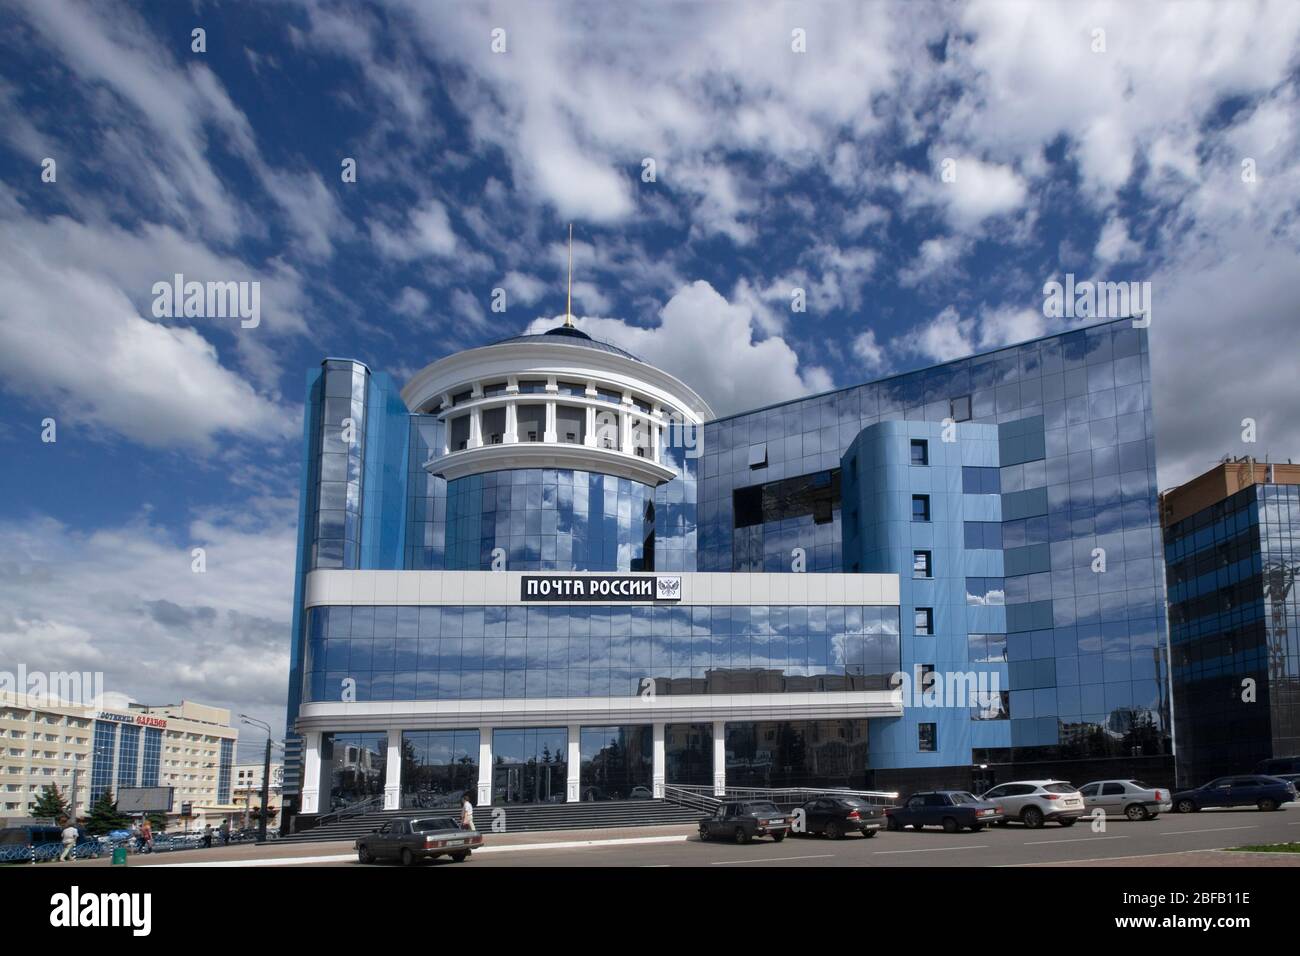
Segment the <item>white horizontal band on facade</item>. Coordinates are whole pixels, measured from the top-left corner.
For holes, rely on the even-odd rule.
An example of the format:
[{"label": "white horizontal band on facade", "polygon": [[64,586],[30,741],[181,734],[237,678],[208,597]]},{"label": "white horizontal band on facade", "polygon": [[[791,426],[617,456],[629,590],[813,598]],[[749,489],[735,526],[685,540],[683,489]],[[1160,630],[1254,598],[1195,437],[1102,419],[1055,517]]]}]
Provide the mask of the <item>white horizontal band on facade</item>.
[{"label": "white horizontal band on facade", "polygon": [[899,606],[899,578],[893,574],[680,572],[619,575],[611,572],[437,571],[314,570],[307,575],[303,607],[338,605],[371,606],[520,606],[559,605],[592,606],[602,603],[561,598],[547,601],[524,601],[520,595],[523,577],[669,577],[681,579],[680,601],[616,601],[619,606],[649,605],[726,606],[775,605],[816,606]]},{"label": "white horizontal band on facade", "polygon": [[900,717],[903,713],[901,690],[759,694],[661,695],[653,697],[581,698],[366,702],[327,702],[303,703],[297,725],[300,732],[312,730],[332,731],[449,729],[466,728],[570,725],[620,725],[725,721],[860,719],[875,717]]},{"label": "white horizontal band on facade", "polygon": [[654,488],[678,476],[676,469],[647,458],[612,449],[603,449],[587,445],[552,442],[511,442],[503,444],[482,445],[430,459],[423,466],[431,473],[449,481],[475,474],[518,469],[562,469],[612,475],[627,478]]}]

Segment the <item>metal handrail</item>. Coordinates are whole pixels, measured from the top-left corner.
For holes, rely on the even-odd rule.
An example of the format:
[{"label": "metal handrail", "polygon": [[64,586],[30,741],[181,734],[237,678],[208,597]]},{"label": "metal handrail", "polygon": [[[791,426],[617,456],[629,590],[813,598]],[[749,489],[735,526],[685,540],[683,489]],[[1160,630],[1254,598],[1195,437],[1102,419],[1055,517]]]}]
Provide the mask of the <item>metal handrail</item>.
[{"label": "metal handrail", "polygon": [[[898,799],[899,792],[881,791],[853,790],[845,788],[818,788],[798,787],[776,788],[740,787],[726,787],[721,797],[715,794],[712,787],[696,785],[665,785],[665,799],[673,799],[668,791],[676,791],[684,798],[689,797],[699,801],[708,801],[702,805],[696,802],[697,808],[715,807],[725,799],[766,799],[776,803],[802,803],[819,796],[851,796],[873,803],[887,804]],[[686,803],[685,798],[673,801]]]},{"label": "metal handrail", "polygon": [[369,798],[317,817],[315,823],[315,827],[340,821],[348,818],[366,813],[383,803],[383,795],[375,795]]},{"label": "metal handrail", "polygon": [[712,794],[711,788],[670,785],[664,785],[664,800],[692,809],[707,813],[713,812],[720,804],[721,800]]}]

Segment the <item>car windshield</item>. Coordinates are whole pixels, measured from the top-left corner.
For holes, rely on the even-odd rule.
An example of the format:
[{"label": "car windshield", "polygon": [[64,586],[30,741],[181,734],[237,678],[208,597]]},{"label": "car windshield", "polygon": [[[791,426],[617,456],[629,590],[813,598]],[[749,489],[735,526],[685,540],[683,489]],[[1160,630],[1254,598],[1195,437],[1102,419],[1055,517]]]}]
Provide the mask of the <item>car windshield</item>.
[{"label": "car windshield", "polygon": [[963,804],[981,802],[974,795],[968,792],[953,792],[951,796],[953,804]]},{"label": "car windshield", "polygon": [[449,818],[426,818],[412,821],[411,826],[412,830],[419,833],[442,830],[453,829],[459,829],[459,825],[453,820]]},{"label": "car windshield", "polygon": [[11,828],[0,830],[0,845],[26,845],[29,841],[28,831],[24,829]]},{"label": "car windshield", "polygon": [[753,813],[779,815],[780,811],[773,802],[753,802],[745,805],[744,812]]},{"label": "car windshield", "polygon": [[1076,791],[1072,785],[1064,783],[1051,783],[1043,785],[1042,789],[1046,792],[1053,793],[1072,793]]}]

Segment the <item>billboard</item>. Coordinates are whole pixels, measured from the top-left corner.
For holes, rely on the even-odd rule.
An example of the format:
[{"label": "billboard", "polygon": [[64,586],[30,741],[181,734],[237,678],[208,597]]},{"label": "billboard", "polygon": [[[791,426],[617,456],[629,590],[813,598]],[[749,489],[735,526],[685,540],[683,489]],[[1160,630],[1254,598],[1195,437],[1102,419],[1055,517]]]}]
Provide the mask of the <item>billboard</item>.
[{"label": "billboard", "polygon": [[140,814],[158,812],[172,812],[174,787],[121,787],[117,794],[117,808],[119,812],[130,814]]}]

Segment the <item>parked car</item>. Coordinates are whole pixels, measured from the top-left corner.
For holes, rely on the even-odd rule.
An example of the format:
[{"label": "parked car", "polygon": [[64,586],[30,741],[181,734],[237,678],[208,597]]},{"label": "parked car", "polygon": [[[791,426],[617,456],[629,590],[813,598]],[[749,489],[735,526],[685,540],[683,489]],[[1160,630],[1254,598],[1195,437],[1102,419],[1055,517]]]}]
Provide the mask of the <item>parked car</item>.
[{"label": "parked car", "polygon": [[1065,827],[1072,826],[1085,811],[1084,798],[1074,786],[1068,782],[1053,780],[1030,780],[1011,782],[995,786],[983,795],[983,799],[994,802],[1002,806],[1005,816],[1003,823],[1017,819],[1029,828],[1039,828],[1049,821],[1058,823]]},{"label": "parked car", "polygon": [[651,789],[643,785],[639,785],[633,787],[629,793],[627,799],[632,800],[648,800],[653,799],[653,793]]},{"label": "parked car", "polygon": [[857,832],[868,838],[874,837],[879,830],[885,826],[885,811],[883,807],[875,806],[860,798],[851,796],[823,796],[805,802],[799,809],[803,812],[805,834],[823,834],[832,839],[839,839],[851,832]]},{"label": "parked car", "polygon": [[720,839],[730,839],[737,843],[749,843],[756,837],[770,836],[777,843],[785,839],[791,824],[791,818],[770,801],[737,801],[725,803],[718,808],[712,816],[699,820],[699,834],[701,840]]},{"label": "parked car", "polygon": [[1101,808],[1106,816],[1121,815],[1135,821],[1154,819],[1158,814],[1172,810],[1172,793],[1169,789],[1154,788],[1135,780],[1107,780],[1089,783],[1079,788],[1079,793],[1083,796],[1086,809],[1091,812]]},{"label": "parked car", "polygon": [[1274,774],[1277,778],[1291,784],[1296,788],[1298,793],[1300,793],[1300,773],[1294,773],[1290,774]]},{"label": "parked car", "polygon": [[927,826],[942,826],[946,832],[955,833],[965,827],[976,833],[986,825],[1003,820],[1003,808],[995,802],[980,798],[966,791],[931,791],[912,794],[899,806],[886,809],[887,829],[897,831],[909,826],[919,830]]},{"label": "parked car", "polygon": [[426,860],[448,855],[454,862],[463,862],[470,857],[472,850],[481,846],[483,842],[482,834],[461,829],[459,821],[450,817],[417,817],[386,822],[380,829],[358,839],[355,845],[360,863],[367,864],[389,859],[409,866],[418,860]]},{"label": "parked car", "polygon": [[1238,775],[1216,778],[1198,788],[1175,792],[1173,799],[1175,812],[1188,813],[1211,807],[1234,807],[1255,805],[1262,811],[1277,810],[1282,804],[1296,799],[1296,785],[1274,777],[1262,775]]},{"label": "parked car", "polygon": [[1275,776],[1300,774],[1300,756],[1293,756],[1289,757],[1271,758],[1259,762],[1254,769],[1255,774]]}]

